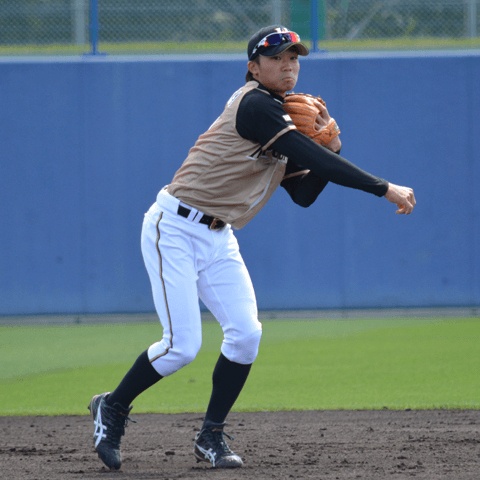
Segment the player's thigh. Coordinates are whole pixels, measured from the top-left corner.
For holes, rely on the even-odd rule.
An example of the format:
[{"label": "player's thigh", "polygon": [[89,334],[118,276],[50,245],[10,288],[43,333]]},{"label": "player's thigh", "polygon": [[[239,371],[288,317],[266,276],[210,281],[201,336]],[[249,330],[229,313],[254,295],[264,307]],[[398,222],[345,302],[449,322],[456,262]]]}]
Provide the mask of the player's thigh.
[{"label": "player's thigh", "polygon": [[200,297],[206,306],[220,323],[226,336],[230,334],[236,336],[259,330],[261,327],[258,321],[258,314],[255,294],[251,278],[239,251],[236,239],[232,233],[222,249],[215,262],[211,263],[204,271],[200,272],[198,283]]},{"label": "player's thigh", "polygon": [[173,334],[172,329],[176,329],[176,333],[183,338],[193,338],[197,344],[200,340],[200,317],[197,288],[197,275],[195,263],[195,253],[188,235],[175,225],[175,221],[162,213],[158,208],[155,208],[146,215],[142,231],[142,252],[145,264],[150,280],[155,307],[164,328],[164,335]]}]

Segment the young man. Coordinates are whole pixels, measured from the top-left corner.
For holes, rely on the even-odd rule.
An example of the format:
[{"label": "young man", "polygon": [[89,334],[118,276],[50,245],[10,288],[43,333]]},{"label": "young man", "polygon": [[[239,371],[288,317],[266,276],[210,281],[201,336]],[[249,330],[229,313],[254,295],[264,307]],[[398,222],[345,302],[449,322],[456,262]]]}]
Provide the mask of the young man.
[{"label": "young man", "polygon": [[[242,459],[231,451],[224,438],[223,430],[226,418],[242,389],[258,352],[261,333],[254,290],[232,229],[244,227],[265,204],[278,186],[282,185],[296,203],[305,207],[311,204],[329,181],[384,197],[398,206],[397,213],[410,215],[415,205],[414,190],[387,182],[360,169],[337,154],[341,145],[338,137],[324,148],[299,132],[282,106],[286,93],[295,87],[300,69],[298,56],[309,54],[297,35],[280,26],[271,26],[258,31],[249,42],[247,83],[232,95],[223,112],[205,133],[200,136],[169,184],[159,191],[156,201],[145,215],[142,233],[142,252],[151,283],[154,302],[163,330],[163,337],[142,353],[114,391],[94,396],[89,407],[95,420],[94,443],[99,457],[109,468],[118,469],[121,465],[120,443],[133,400],[146,389],[193,361],[201,346],[201,318],[198,302],[199,297],[221,325],[224,335],[219,358],[214,370],[212,393],[202,426],[195,439],[194,452],[197,459],[208,461],[215,468],[242,467]],[[326,126],[330,117],[325,109],[317,120]]]}]

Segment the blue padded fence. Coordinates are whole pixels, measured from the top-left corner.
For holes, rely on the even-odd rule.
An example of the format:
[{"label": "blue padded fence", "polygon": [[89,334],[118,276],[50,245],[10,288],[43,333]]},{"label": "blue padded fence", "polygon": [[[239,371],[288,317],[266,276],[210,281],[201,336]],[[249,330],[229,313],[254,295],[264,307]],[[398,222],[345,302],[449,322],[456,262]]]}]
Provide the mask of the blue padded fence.
[{"label": "blue padded fence", "polygon": [[[51,313],[145,312],[154,310],[148,280],[142,261],[139,242],[142,216],[185,157],[195,138],[213,122],[231,93],[242,84],[247,65],[243,56],[141,57],[88,57],[0,58],[0,246],[0,315]],[[360,166],[395,183],[413,186],[419,203],[411,217],[395,216],[393,204],[367,194],[330,184],[315,205],[306,210],[294,205],[281,188],[262,212],[244,229],[237,232],[242,252],[253,279],[260,309],[414,307],[480,305],[480,152],[480,52],[469,52],[336,55],[315,54],[302,60],[301,78],[296,90],[322,95],[342,129],[343,155]]]}]

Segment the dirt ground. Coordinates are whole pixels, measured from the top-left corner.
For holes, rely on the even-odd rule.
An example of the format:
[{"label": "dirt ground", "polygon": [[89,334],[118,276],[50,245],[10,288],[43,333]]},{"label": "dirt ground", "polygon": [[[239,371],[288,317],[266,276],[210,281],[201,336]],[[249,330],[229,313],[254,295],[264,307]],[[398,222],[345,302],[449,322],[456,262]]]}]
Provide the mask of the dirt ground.
[{"label": "dirt ground", "polygon": [[123,464],[121,470],[112,472],[104,468],[93,449],[93,422],[89,416],[44,417],[0,417],[0,479],[48,480],[113,479],[122,480],[153,479],[157,480],[184,479],[241,480],[294,479],[341,480],[352,479],[383,480],[387,479],[466,480],[480,479],[480,411],[329,411],[262,413],[231,413],[226,431],[236,438],[228,444],[245,460],[244,468],[232,470],[214,470],[206,463],[197,463],[192,453],[193,439],[202,419],[198,414],[161,415],[131,414],[135,422],[128,425],[122,446]]}]

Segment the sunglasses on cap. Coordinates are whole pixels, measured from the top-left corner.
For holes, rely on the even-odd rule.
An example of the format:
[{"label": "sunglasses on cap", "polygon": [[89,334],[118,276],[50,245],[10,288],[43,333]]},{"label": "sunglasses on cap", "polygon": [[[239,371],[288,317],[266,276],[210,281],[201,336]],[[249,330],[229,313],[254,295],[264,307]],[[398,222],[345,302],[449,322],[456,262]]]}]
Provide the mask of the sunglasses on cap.
[{"label": "sunglasses on cap", "polygon": [[281,45],[285,43],[296,43],[300,42],[300,36],[296,33],[291,31],[278,33],[276,32],[270,34],[266,36],[257,43],[253,49],[250,57],[254,56],[258,49]]}]

